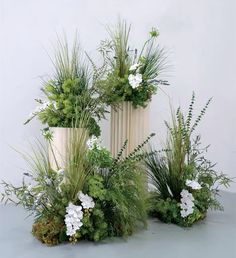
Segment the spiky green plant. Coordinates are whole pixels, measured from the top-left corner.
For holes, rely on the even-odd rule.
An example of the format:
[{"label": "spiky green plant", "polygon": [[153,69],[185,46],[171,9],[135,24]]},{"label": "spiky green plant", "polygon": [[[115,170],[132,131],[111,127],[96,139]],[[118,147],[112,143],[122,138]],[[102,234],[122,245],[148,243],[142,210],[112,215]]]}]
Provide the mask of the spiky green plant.
[{"label": "spiky green plant", "polygon": [[[31,183],[27,185],[24,178],[22,187],[15,187],[11,184],[4,182],[3,183],[5,187],[5,193],[2,194],[2,199],[6,201],[12,201],[11,194],[15,194],[18,200],[15,204],[19,204],[32,197],[32,202],[26,203],[26,208],[31,209],[37,213],[37,215],[44,215],[42,210],[49,211],[51,215],[61,214],[56,205],[58,202],[62,202],[62,207],[58,206],[60,210],[61,207],[64,215],[64,205],[67,205],[68,201],[74,201],[77,193],[83,189],[87,177],[92,169],[92,165],[89,165],[87,159],[87,150],[86,143],[88,139],[88,126],[90,117],[90,113],[83,111],[77,121],[75,121],[73,130],[71,132],[70,139],[65,147],[67,150],[67,157],[65,161],[65,173],[63,176],[63,182],[61,182],[62,176],[52,168],[51,160],[49,157],[49,149],[52,153],[54,151],[50,148],[53,137],[50,133],[46,133],[47,140],[47,144],[43,144],[39,141],[36,141],[35,146],[31,146],[30,154],[29,152],[20,153],[28,165],[28,172],[23,174],[34,182],[33,192],[27,191],[29,185],[31,189]],[[32,203],[41,192],[45,197],[40,199],[38,210],[37,206]],[[44,198],[46,202],[44,203]]]},{"label": "spiky green plant", "polygon": [[144,155],[143,148],[155,134],[151,134],[147,139],[131,152],[127,157],[123,157],[122,154],[126,147],[127,141],[124,144],[116,158],[110,159],[110,165],[105,168],[101,168],[99,172],[103,178],[104,186],[107,192],[107,202],[104,202],[104,206],[105,216],[107,218],[109,227],[109,234],[112,236],[121,236],[126,237],[132,234],[137,228],[146,226],[146,220],[147,216],[146,211],[146,200],[147,196],[146,183],[146,179],[144,169],[140,164],[140,160],[142,160]]},{"label": "spiky green plant", "polygon": [[[99,49],[103,56],[108,68],[105,78],[97,82],[97,87],[100,94],[108,105],[115,105],[122,101],[131,101],[135,107],[141,106],[145,107],[151,99],[153,94],[156,93],[158,85],[167,84],[167,82],[160,79],[160,75],[165,71],[168,66],[167,64],[166,51],[155,42],[159,34],[155,28],[151,30],[148,40],[146,40],[140,53],[135,49],[130,48],[129,44],[129,39],[131,28],[124,20],[119,20],[115,28],[108,28],[108,32],[110,37],[109,40],[102,41],[101,45]],[[130,83],[129,75],[138,75],[142,77],[142,80],[137,87],[133,87]],[[132,65],[137,65],[137,69],[131,69]]]},{"label": "spiky green plant", "polygon": [[65,174],[67,182],[66,181],[67,188],[69,185],[69,195],[72,200],[76,200],[78,191],[82,191],[88,175],[93,171],[94,167],[90,164],[88,164],[87,159],[87,148],[86,143],[88,139],[89,135],[88,131],[85,125],[89,123],[89,113],[83,113],[83,117],[80,118],[76,127],[72,132],[69,142],[68,147],[67,145],[69,155],[65,166]]},{"label": "spiky green plant", "polygon": [[[211,99],[209,99],[194,121],[193,118],[193,108],[195,101],[195,95],[193,93],[187,116],[184,115],[179,107],[176,113],[172,112],[172,118],[171,123],[165,122],[168,132],[167,139],[164,151],[151,151],[152,154],[146,156],[145,163],[150,180],[156,190],[151,195],[151,200],[152,208],[158,215],[162,219],[167,222],[174,222],[181,225],[190,225],[195,221],[204,217],[209,208],[221,209],[222,207],[216,197],[219,191],[219,186],[222,185],[228,188],[231,179],[224,174],[218,174],[214,169],[215,164],[206,159],[204,155],[207,148],[201,148],[200,143],[200,136],[193,134],[199,123],[204,116]],[[192,192],[195,199],[194,213],[185,219],[181,218],[180,213],[180,209],[181,193],[183,189],[190,189],[186,184],[187,180],[193,180],[198,182],[201,186],[200,190]]]},{"label": "spiky green plant", "polygon": [[97,96],[94,86],[95,82],[98,78],[98,77],[93,76],[93,71],[83,56],[83,54],[76,37],[71,50],[66,38],[63,39],[58,39],[58,43],[55,52],[55,56],[51,59],[54,69],[54,74],[48,79],[43,82],[44,84],[42,90],[47,100],[36,99],[39,105],[26,122],[27,124],[33,117],[37,116],[42,123],[52,127],[73,127],[84,110],[90,113],[89,120],[89,134],[99,136],[100,134],[100,129],[97,122],[104,117],[105,109],[103,104],[99,96]]},{"label": "spiky green plant", "polygon": [[[42,145],[39,141],[36,147],[33,147],[30,154],[23,154],[23,156],[28,163],[29,167],[28,172],[24,175],[32,181],[31,184],[24,179],[22,185],[18,187],[6,182],[3,182],[5,190],[2,194],[2,201],[8,202],[12,201],[17,204],[21,204],[35,216],[32,232],[34,236],[44,243],[50,245],[57,244],[64,241],[70,241],[75,242],[79,239],[86,239],[97,241],[106,237],[119,236],[126,237],[133,233],[137,228],[146,225],[146,184],[144,171],[140,163],[143,156],[142,148],[149,140],[153,135],[149,137],[142,143],[127,157],[123,158],[122,153],[124,147],[117,158],[112,158],[111,154],[106,149],[94,146],[92,150],[87,146],[88,132],[86,128],[89,121],[89,113],[83,112],[83,117],[80,117],[71,135],[67,147],[68,156],[65,160],[65,165],[63,173],[52,168],[47,146]],[[81,201],[78,196],[80,192],[87,194],[94,202],[94,208],[88,209],[83,207],[82,227],[72,236],[68,237],[66,234],[67,228],[64,220],[67,213],[67,207],[71,203],[81,208]],[[47,140],[51,152],[50,147],[53,137],[48,131],[43,133]]]},{"label": "spiky green plant", "polygon": [[145,176],[143,170],[138,166],[137,162],[131,161],[121,161],[112,166],[111,171],[106,172],[112,174],[108,176],[102,173],[104,179],[105,187],[107,190],[108,203],[107,201],[104,205],[105,215],[109,222],[110,234],[114,236],[121,236],[126,237],[132,234],[139,227],[146,226],[146,205],[145,201],[147,196],[146,191]]}]

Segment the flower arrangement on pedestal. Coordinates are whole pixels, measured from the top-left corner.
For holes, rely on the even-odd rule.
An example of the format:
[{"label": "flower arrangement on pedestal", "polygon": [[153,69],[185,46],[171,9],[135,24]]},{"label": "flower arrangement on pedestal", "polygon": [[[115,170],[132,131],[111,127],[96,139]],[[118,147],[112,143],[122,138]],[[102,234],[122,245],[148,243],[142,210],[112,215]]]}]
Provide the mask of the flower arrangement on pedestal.
[{"label": "flower arrangement on pedestal", "polygon": [[54,68],[54,74],[48,79],[43,82],[42,91],[46,98],[44,99],[35,99],[39,106],[31,113],[29,118],[25,123],[25,124],[31,121],[36,116],[42,123],[47,125],[50,127],[57,127],[68,128],[77,127],[76,125],[80,119],[83,111],[88,110],[90,114],[88,126],[89,135],[93,135],[100,136],[100,128],[97,122],[104,117],[105,109],[100,97],[96,93],[94,86],[95,83],[98,78],[97,76],[85,60],[83,56],[82,52],[76,39],[75,39],[71,52],[67,40],[60,40],[59,38],[57,48],[55,52],[55,55],[52,61]]},{"label": "flower arrangement on pedestal", "polygon": [[115,29],[108,29],[110,39],[102,41],[99,49],[104,59],[104,61],[107,67],[107,72],[105,77],[97,82],[97,87],[106,104],[113,106],[123,101],[131,101],[134,107],[145,107],[151,99],[152,95],[156,93],[158,85],[167,84],[167,82],[159,79],[160,76],[167,66],[165,49],[159,47],[156,40],[160,33],[154,28],[150,31],[149,37],[145,42],[140,52],[136,49],[131,49],[129,45],[130,25],[128,26],[125,21],[120,21]]},{"label": "flower arrangement on pedestal", "polygon": [[128,155],[140,141],[142,142],[149,134],[149,112],[148,105],[152,98],[153,94],[155,94],[159,85],[168,85],[167,81],[159,79],[167,67],[166,51],[158,45],[157,40],[159,33],[154,27],[150,32],[148,38],[144,43],[140,52],[135,48],[131,48],[129,39],[131,26],[121,19],[119,21],[115,28],[108,28],[109,39],[102,41],[99,50],[103,57],[104,61],[105,73],[96,83],[96,87],[100,96],[104,103],[111,107],[110,148],[113,156],[116,156],[124,141],[128,138],[128,144],[125,155]]},{"label": "flower arrangement on pedestal", "polygon": [[[14,186],[6,182],[2,182],[6,191],[2,194],[2,201],[8,202],[11,201],[17,204],[23,205],[34,217],[34,223],[32,227],[32,234],[42,242],[48,245],[53,245],[68,241],[73,243],[84,239],[94,241],[98,241],[108,237],[120,236],[125,238],[130,235],[138,228],[146,226],[146,208],[145,203],[147,195],[143,169],[139,167],[139,162],[142,157],[142,148],[149,140],[151,136],[132,153],[127,158],[122,158],[122,153],[126,146],[126,142],[117,158],[112,158],[110,152],[98,144],[99,141],[94,136],[87,141],[87,134],[73,134],[70,141],[69,156],[64,168],[55,171],[51,166],[47,150],[41,143],[37,143],[37,148],[33,149],[32,154],[27,155],[23,154],[29,166],[29,171],[25,175],[21,186]],[[48,131],[46,139],[50,139],[49,133]],[[89,123],[89,115],[85,120]],[[84,123],[83,126],[88,125]]]},{"label": "flower arrangement on pedestal", "polygon": [[[64,242],[76,242],[80,240],[98,241],[108,237],[127,237],[139,228],[146,226],[147,210],[165,222],[169,222],[184,226],[190,226],[195,222],[205,217],[209,208],[222,209],[217,197],[220,185],[228,186],[231,180],[224,174],[219,174],[214,170],[214,166],[204,155],[208,148],[201,148],[199,135],[194,136],[195,130],[204,115],[209,104],[210,99],[193,122],[194,93],[192,98],[186,118],[179,107],[176,114],[172,113],[172,123],[166,123],[168,137],[163,151],[146,151],[144,148],[154,134],[148,135],[146,113],[136,112],[139,108],[145,109],[159,85],[168,83],[158,78],[166,67],[165,51],[155,43],[159,34],[156,29],[152,29],[149,39],[145,42],[140,53],[135,49],[130,49],[128,44],[130,28],[125,22],[120,22],[116,30],[109,30],[111,39],[101,43],[100,50],[104,58],[104,65],[98,70],[92,61],[92,72],[82,57],[76,40],[70,54],[67,42],[59,42],[59,49],[53,62],[55,70],[53,77],[45,82],[42,90],[48,100],[36,99],[39,104],[26,123],[35,117],[48,126],[69,129],[64,131],[64,135],[59,133],[55,142],[55,132],[52,128],[43,130],[47,145],[38,142],[30,154],[22,153],[29,167],[19,187],[3,181],[4,191],[1,195],[1,200],[21,205],[35,217],[31,233],[44,244],[55,245]],[[111,105],[112,143],[117,147],[111,152],[102,147],[97,137],[100,133],[98,122],[106,114],[105,105]],[[153,189],[148,195],[147,191],[147,178],[146,171]],[[117,115],[120,105],[125,109]],[[58,145],[63,149],[57,154]],[[65,154],[62,160],[58,160]]]},{"label": "flower arrangement on pedestal", "polygon": [[193,135],[196,128],[204,115],[211,100],[209,100],[194,121],[192,121],[193,113],[193,107],[195,100],[194,93],[193,95],[187,116],[186,118],[179,107],[176,114],[172,114],[172,124],[166,123],[168,135],[164,151],[156,151],[151,155],[147,155],[145,162],[149,177],[152,190],[150,194],[150,213],[167,223],[174,223],[183,226],[190,226],[195,222],[205,217],[209,208],[218,209],[223,209],[217,199],[217,195],[219,191],[219,186],[228,186],[231,180],[224,174],[218,174],[214,169],[215,164],[212,164],[204,155],[208,148],[204,148],[200,146],[200,135]]}]

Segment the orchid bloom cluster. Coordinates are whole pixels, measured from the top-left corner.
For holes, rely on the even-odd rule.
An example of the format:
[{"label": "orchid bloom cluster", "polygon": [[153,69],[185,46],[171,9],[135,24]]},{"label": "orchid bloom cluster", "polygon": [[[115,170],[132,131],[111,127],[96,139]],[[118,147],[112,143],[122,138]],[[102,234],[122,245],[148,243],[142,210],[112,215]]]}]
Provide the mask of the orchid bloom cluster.
[{"label": "orchid bloom cluster", "polygon": [[83,209],[90,209],[94,208],[95,204],[92,198],[86,194],[84,194],[80,191],[78,194],[78,197],[81,202],[81,205],[74,205],[73,203],[69,203],[69,204],[66,209],[67,215],[66,213],[65,218],[64,220],[66,225],[66,230],[67,228],[66,234],[69,236],[73,236],[76,232],[78,230],[82,227],[83,223],[82,224],[83,214]]},{"label": "orchid bloom cluster", "polygon": [[[187,190],[183,189],[181,193],[181,205],[180,203],[181,211],[181,216],[184,218],[193,213],[194,203],[194,198],[192,194]],[[202,187],[197,181],[193,180],[186,180],[186,186],[187,186],[194,190],[200,190]]]},{"label": "orchid bloom cluster", "polygon": [[181,217],[183,217],[184,218],[193,213],[194,202],[194,198],[192,194],[187,190],[183,189],[181,192],[181,205],[180,203],[181,211]]},{"label": "orchid bloom cluster", "polygon": [[78,195],[78,197],[81,202],[82,207],[85,209],[89,209],[92,208],[90,209],[94,208],[95,204],[92,198],[93,197],[91,197],[86,194],[84,194],[80,191]]},{"label": "orchid bloom cluster", "polygon": [[66,209],[67,214],[66,214],[65,218],[66,230],[67,228],[66,234],[69,236],[73,236],[76,232],[76,231],[80,229],[80,228],[83,224],[81,220],[82,220],[83,216],[83,214],[82,207],[80,206],[75,205],[71,203],[70,202]]},{"label": "orchid bloom cluster", "polygon": [[93,135],[87,142],[87,146],[89,150],[92,150],[96,147],[99,151],[101,148],[100,143],[101,143],[99,139],[95,136]]},{"label": "orchid bloom cluster", "polygon": [[140,63],[136,63],[132,65],[129,70],[131,73],[128,77],[128,79],[130,86],[134,89],[140,86],[142,82],[142,74],[139,73],[139,69],[141,65]]}]

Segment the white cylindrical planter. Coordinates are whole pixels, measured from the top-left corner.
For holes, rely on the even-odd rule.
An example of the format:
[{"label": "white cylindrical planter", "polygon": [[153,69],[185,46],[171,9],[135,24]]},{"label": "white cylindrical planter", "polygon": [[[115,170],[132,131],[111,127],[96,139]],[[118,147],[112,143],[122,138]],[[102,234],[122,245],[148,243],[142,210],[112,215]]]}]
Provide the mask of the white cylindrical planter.
[{"label": "white cylindrical planter", "polygon": [[51,141],[51,146],[49,146],[49,159],[51,167],[55,170],[59,169],[57,168],[64,169],[65,168],[69,158],[69,154],[71,153],[71,146],[73,146],[73,142],[80,142],[77,140],[79,137],[81,144],[85,144],[85,143],[88,138],[87,134],[86,129],[82,128],[69,128],[55,127],[51,127],[50,129],[53,134],[53,137]]},{"label": "white cylindrical planter", "polygon": [[149,105],[145,108],[140,107],[136,108],[133,107],[132,102],[125,101],[121,103],[115,108],[111,108],[111,112],[110,135],[110,147],[113,157],[116,157],[123,145],[126,140],[128,140],[127,147],[123,153],[124,156],[126,156],[131,152],[150,135],[149,128]]}]

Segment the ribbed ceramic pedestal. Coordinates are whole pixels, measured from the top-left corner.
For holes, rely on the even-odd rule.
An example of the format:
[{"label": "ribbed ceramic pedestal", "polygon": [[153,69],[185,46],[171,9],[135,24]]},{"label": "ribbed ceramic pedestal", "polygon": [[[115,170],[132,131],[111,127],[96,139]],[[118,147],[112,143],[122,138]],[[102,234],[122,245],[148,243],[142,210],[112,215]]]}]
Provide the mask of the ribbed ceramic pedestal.
[{"label": "ribbed ceramic pedestal", "polygon": [[110,137],[110,147],[113,157],[116,157],[123,145],[127,138],[128,142],[127,147],[123,153],[124,156],[127,156],[131,152],[150,135],[149,128],[149,105],[145,108],[140,107],[138,108],[134,108],[131,102],[124,101],[117,107],[111,109]]},{"label": "ribbed ceramic pedestal", "polygon": [[85,143],[88,137],[87,136],[86,130],[82,128],[69,128],[55,127],[51,127],[50,129],[53,134],[53,138],[51,142],[51,148],[49,145],[49,158],[51,166],[56,171],[59,167],[60,169],[64,169],[69,158],[69,154],[71,149],[71,146],[73,146],[73,141],[80,142],[78,139],[79,137],[81,140],[81,142]]}]

